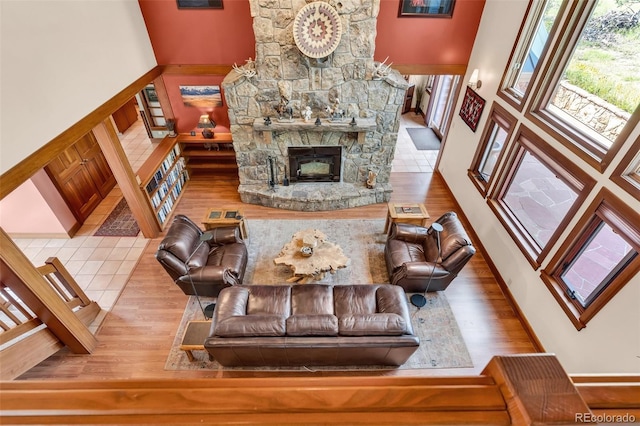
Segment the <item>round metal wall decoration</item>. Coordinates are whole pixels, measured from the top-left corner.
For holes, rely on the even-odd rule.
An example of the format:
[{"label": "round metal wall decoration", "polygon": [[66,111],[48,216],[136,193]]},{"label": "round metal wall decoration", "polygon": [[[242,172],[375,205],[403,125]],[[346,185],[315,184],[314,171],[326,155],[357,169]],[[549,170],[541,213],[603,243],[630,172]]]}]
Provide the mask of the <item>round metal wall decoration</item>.
[{"label": "round metal wall decoration", "polygon": [[321,1],[317,1],[305,5],[297,14],[294,21],[293,30],[294,40],[297,46],[304,55],[313,58],[324,58],[333,52],[339,44],[342,32],[341,20],[337,12],[330,4]]}]

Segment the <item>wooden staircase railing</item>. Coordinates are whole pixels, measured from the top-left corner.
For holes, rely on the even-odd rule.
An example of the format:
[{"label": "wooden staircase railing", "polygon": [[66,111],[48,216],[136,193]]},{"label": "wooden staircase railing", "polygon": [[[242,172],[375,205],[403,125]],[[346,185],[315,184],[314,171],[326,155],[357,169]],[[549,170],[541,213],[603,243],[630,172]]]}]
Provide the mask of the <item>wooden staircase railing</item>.
[{"label": "wooden staircase railing", "polygon": [[0,414],[2,422],[14,424],[136,424],[306,424],[374,424],[383,425],[442,424],[469,425],[477,424],[510,425],[579,424],[578,416],[598,416],[600,407],[640,420],[640,383],[635,377],[623,382],[580,382],[576,387],[552,354],[532,354],[513,356],[495,356],[479,376],[419,378],[395,377],[300,377],[130,380],[92,381],[13,381],[0,383]]},{"label": "wooden staircase railing", "polygon": [[[62,341],[37,316],[27,302],[20,299],[6,282],[0,282],[0,365],[0,379],[4,380],[13,379],[64,347]],[[43,265],[37,269],[56,294],[86,327],[92,322],[100,312],[100,308],[96,302],[91,301],[73,278],[57,258],[48,258]]]}]

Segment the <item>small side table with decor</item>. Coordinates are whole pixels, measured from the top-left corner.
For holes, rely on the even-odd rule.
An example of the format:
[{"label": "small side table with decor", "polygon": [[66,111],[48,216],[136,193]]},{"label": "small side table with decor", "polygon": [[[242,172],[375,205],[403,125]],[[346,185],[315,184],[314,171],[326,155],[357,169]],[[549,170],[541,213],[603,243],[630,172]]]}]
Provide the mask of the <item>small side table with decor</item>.
[{"label": "small side table with decor", "polygon": [[430,217],[424,205],[420,203],[388,203],[388,213],[385,225],[385,233],[389,232],[392,223],[396,222],[412,224],[427,227],[427,222]]},{"label": "small side table with decor", "polygon": [[246,240],[248,237],[248,232],[246,227],[246,223],[242,209],[216,208],[212,208],[207,213],[202,222],[206,231],[219,227],[232,226],[239,226],[241,237]]}]

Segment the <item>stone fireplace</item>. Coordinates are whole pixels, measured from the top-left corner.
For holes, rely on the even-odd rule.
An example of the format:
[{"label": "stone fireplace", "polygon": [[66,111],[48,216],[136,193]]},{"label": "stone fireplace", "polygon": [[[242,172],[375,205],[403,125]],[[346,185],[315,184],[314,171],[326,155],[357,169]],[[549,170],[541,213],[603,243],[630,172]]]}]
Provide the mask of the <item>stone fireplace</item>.
[{"label": "stone fireplace", "polygon": [[[230,72],[221,84],[228,109],[239,172],[239,192],[243,202],[293,210],[314,211],[339,209],[389,201],[392,190],[389,179],[397,138],[401,109],[408,84],[398,72],[373,60],[375,46],[376,24],[380,0],[344,0],[324,3],[300,0],[282,1],[266,1],[250,0],[256,44],[256,58]],[[298,12],[310,3],[329,4],[339,18],[341,37],[335,49],[325,57],[319,58],[305,56],[294,40],[294,21]],[[269,158],[275,159],[276,174],[280,180],[274,186],[269,185],[270,171],[266,165]],[[371,171],[376,175],[376,185],[370,189],[365,185]],[[301,160],[292,161],[292,153],[305,158]]]}]

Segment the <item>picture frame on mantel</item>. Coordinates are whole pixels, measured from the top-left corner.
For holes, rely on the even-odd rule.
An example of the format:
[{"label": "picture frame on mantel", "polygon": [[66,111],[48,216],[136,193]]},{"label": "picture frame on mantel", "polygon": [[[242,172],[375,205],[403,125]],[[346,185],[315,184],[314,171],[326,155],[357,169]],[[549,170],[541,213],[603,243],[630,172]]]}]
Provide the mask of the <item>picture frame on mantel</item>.
[{"label": "picture frame on mantel", "polygon": [[222,0],[177,0],[178,9],[223,9],[223,4]]},{"label": "picture frame on mantel", "polygon": [[451,18],[454,10],[455,0],[400,0],[400,4],[398,16],[401,17],[424,17],[447,18]]}]

